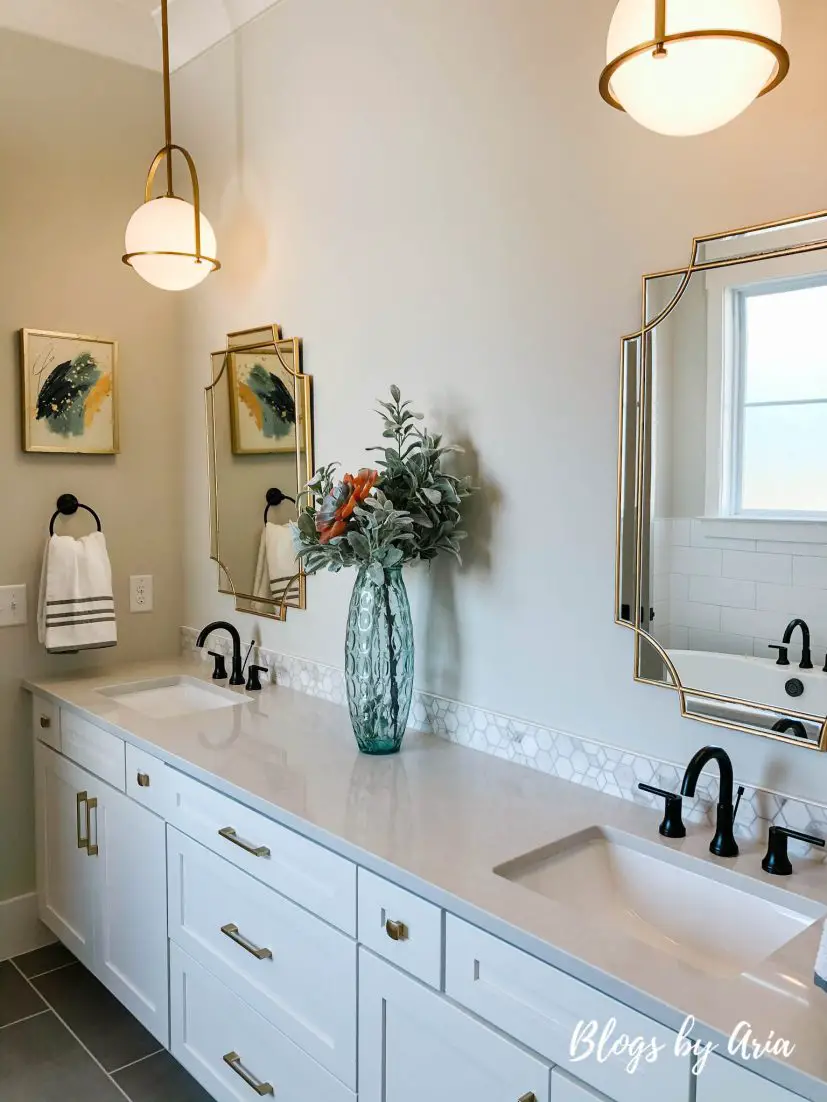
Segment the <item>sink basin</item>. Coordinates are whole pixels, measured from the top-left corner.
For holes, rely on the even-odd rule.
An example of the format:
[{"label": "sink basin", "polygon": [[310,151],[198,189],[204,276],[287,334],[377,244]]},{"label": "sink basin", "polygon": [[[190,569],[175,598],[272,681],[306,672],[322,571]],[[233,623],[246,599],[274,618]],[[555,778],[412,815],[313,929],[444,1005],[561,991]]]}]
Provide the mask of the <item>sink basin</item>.
[{"label": "sink basin", "polygon": [[499,866],[493,872],[582,915],[716,976],[734,976],[755,967],[827,914],[827,907],[715,865],[619,831],[594,827]]},{"label": "sink basin", "polygon": [[220,687],[186,676],[173,676],[110,686],[98,691],[103,695],[124,707],[155,719],[167,719],[195,713],[237,706],[247,703],[249,698]]}]

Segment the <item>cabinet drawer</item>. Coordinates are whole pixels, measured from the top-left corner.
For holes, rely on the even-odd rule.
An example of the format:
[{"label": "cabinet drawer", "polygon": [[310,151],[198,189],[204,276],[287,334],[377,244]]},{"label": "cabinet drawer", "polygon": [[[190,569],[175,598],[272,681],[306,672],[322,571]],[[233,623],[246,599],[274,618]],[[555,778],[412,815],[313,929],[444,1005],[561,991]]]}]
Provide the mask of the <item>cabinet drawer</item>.
[{"label": "cabinet drawer", "polygon": [[353,936],[356,929],[356,865],[212,789],[170,768],[172,786],[170,821],[176,827],[261,881]]},{"label": "cabinet drawer", "polygon": [[[742,1099],[752,1102],[803,1102],[799,1096],[762,1078],[757,1074],[719,1056],[713,1054],[709,1059],[703,1071],[697,1078],[697,1102],[731,1102]],[[756,1064],[756,1070],[760,1071],[766,1060],[759,1060]]]},{"label": "cabinet drawer", "polygon": [[443,914],[438,907],[395,885],[361,868],[358,873],[358,929],[360,942],[376,953],[438,990],[442,988],[443,928]]},{"label": "cabinet drawer", "polygon": [[273,1097],[280,1102],[356,1102],[356,1096],[280,1032],[199,965],[173,944],[170,959],[172,1039],[172,1053],[218,1102],[251,1102],[259,1097]]},{"label": "cabinet drawer", "polygon": [[169,779],[169,771],[164,763],[150,754],[130,744],[126,744],[126,793],[133,799],[166,820],[171,804],[171,794],[172,786]]},{"label": "cabinet drawer", "polygon": [[123,740],[74,713],[65,709],[60,709],[60,728],[61,750],[64,755],[119,790],[125,792],[125,745]]},{"label": "cabinet drawer", "polygon": [[352,1089],[356,1087],[356,943],[173,828],[168,828],[169,937]]},{"label": "cabinet drawer", "polygon": [[[551,1079],[551,1102],[612,1102],[605,1095],[599,1094],[555,1068],[552,1072]],[[678,1102],[687,1102],[682,1097]]]},{"label": "cabinet drawer", "polygon": [[57,751],[61,751],[60,720],[60,710],[56,705],[44,698],[32,695],[32,725],[35,738]]},{"label": "cabinet drawer", "polygon": [[[547,1058],[579,1080],[609,1095],[616,1102],[661,1102],[665,1099],[683,1100],[690,1096],[690,1059],[674,1055],[676,1034],[564,973],[450,915],[446,919],[446,994]],[[663,1046],[653,1063],[642,1058],[634,1074],[628,1074],[629,1055],[614,1055],[600,1062],[596,1047],[607,1029],[614,1040],[625,1034],[647,1046]],[[581,1024],[590,1030],[595,1049],[590,1053],[587,1041],[572,1045],[575,1032]],[[611,1042],[602,1047],[605,1056]]]}]

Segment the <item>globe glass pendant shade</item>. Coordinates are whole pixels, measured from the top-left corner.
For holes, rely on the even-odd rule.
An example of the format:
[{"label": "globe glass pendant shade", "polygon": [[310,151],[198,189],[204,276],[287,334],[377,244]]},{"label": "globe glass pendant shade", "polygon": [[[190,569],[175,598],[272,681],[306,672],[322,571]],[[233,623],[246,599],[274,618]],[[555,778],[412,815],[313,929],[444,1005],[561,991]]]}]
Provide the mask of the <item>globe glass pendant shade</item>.
[{"label": "globe glass pendant shade", "polygon": [[[772,77],[778,63],[774,53],[759,43],[733,38],[707,37],[667,43],[665,56],[654,56],[654,50],[647,50],[624,62],[611,77],[610,91],[631,117],[648,129],[667,135],[686,136],[706,133],[727,124],[743,112],[760,95]],[[747,32],[781,43],[782,19],[779,0],[668,0],[666,26],[667,36],[709,30]],[[619,0],[608,35],[608,59],[610,63],[629,50],[654,39],[655,0]]]},{"label": "globe glass pendant shade", "polygon": [[216,267],[214,260],[217,250],[215,234],[205,215],[200,213],[201,243],[201,261],[196,258],[195,223],[195,207],[187,201],[174,197],[161,197],[146,202],[134,213],[126,229],[125,244],[130,264],[143,279],[156,287],[170,291],[182,291],[193,287],[202,282]]}]

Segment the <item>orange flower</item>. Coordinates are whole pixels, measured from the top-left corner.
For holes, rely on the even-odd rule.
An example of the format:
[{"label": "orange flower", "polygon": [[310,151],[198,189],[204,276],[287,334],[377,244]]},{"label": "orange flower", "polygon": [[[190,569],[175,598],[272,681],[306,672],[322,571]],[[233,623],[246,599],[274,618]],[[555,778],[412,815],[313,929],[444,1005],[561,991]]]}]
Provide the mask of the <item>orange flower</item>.
[{"label": "orange flower", "polygon": [[353,515],[355,508],[369,496],[379,477],[379,471],[363,468],[355,477],[348,473],[325,499],[316,518],[316,528],[319,535],[320,543],[325,544],[347,531],[348,522]]}]

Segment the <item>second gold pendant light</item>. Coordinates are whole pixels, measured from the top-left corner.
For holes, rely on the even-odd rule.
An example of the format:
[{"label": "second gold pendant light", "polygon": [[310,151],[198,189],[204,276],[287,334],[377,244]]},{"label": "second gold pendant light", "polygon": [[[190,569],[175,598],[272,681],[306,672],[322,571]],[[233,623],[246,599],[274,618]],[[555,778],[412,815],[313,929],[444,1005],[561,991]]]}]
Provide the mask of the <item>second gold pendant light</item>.
[{"label": "second gold pendant light", "polygon": [[[147,282],[164,290],[177,291],[189,289],[202,282],[210,273],[219,269],[215,234],[208,220],[201,211],[199,181],[194,161],[188,151],[172,142],[169,41],[168,0],[161,0],[163,63],[165,118],[165,144],[155,157],[150,167],[145,186],[145,200],[131,218],[126,230],[126,253],[123,257],[124,263],[130,266]],[[192,203],[177,196],[174,191],[173,170],[173,155],[178,152],[188,167],[192,190]],[[152,196],[156,174],[163,163],[166,169],[166,194],[158,198]]]},{"label": "second gold pendant light", "polygon": [[746,110],[756,99],[777,87],[785,79],[790,67],[789,54],[781,43],[782,21],[779,0],[619,0],[608,35],[608,63],[601,76],[600,93],[611,106],[629,113],[641,125],[660,134],[683,136],[700,134],[722,127]]}]

